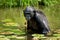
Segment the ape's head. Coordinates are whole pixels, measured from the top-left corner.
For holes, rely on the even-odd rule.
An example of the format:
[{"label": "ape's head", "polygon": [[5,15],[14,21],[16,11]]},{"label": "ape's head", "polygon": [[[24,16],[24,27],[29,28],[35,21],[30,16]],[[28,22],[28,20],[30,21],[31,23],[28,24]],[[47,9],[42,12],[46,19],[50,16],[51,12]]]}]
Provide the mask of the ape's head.
[{"label": "ape's head", "polygon": [[26,19],[26,20],[30,20],[35,14],[35,9],[32,7],[29,6],[25,8],[27,9],[24,10],[24,15]]}]

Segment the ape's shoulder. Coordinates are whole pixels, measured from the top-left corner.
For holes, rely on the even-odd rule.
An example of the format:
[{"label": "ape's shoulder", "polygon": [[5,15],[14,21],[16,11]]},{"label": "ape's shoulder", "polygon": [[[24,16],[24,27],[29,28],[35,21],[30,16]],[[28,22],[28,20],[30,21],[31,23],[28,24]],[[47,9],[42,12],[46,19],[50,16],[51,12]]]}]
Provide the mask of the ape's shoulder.
[{"label": "ape's shoulder", "polygon": [[36,13],[44,16],[46,15],[41,11],[37,10]]}]

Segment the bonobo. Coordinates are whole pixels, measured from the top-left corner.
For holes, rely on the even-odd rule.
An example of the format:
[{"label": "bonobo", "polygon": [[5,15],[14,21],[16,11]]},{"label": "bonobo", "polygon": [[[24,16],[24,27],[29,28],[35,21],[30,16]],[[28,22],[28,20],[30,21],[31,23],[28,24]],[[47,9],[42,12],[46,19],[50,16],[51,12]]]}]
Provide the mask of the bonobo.
[{"label": "bonobo", "polygon": [[49,31],[50,33],[50,30],[46,16],[43,14],[43,12],[37,10],[33,7],[29,6],[25,8],[27,9],[24,10],[24,15],[27,21],[27,33],[30,34],[36,34],[34,33],[38,34],[42,34],[46,35]]}]

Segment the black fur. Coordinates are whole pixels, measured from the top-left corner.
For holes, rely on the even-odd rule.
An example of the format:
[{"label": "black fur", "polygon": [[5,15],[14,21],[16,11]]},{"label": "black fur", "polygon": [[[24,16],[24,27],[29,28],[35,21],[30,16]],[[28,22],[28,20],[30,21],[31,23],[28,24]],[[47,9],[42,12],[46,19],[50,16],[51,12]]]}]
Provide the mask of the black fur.
[{"label": "black fur", "polygon": [[[27,21],[27,33],[30,34],[35,34],[36,33],[40,34],[44,34],[44,35],[48,33],[50,30],[46,16],[45,16],[43,12],[42,14],[42,12],[37,10],[37,11],[32,7],[28,7],[24,10],[24,14],[25,18],[26,18],[27,13],[30,15],[34,15],[32,17],[30,16],[30,19],[28,20],[26,19]],[[27,11],[27,9],[28,9],[28,10]]]}]

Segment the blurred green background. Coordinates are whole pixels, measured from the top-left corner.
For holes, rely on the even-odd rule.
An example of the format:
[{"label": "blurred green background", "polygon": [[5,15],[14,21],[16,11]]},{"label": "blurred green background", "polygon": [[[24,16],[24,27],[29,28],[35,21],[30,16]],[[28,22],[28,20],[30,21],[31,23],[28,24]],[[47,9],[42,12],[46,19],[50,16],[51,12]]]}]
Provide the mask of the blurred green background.
[{"label": "blurred green background", "polygon": [[[60,37],[60,25],[59,24],[60,24],[60,0],[0,0],[0,35],[2,36],[0,38],[1,38],[1,40],[9,40],[8,38],[13,38],[11,40],[15,40],[14,38],[18,37],[16,35],[19,35],[20,36],[21,35],[21,36],[24,36],[24,34],[26,34],[26,25],[25,22],[27,21],[25,19],[23,14],[23,10],[25,9],[25,7],[27,7],[27,6],[34,6],[35,9],[43,11],[46,16],[48,20],[50,29],[52,30],[53,36],[50,37]],[[2,39],[6,37],[7,39]],[[20,40],[20,39],[16,39],[16,40]],[[24,39],[21,39],[21,40],[24,40]],[[54,40],[57,40],[57,39],[54,39]],[[12,35],[14,36],[12,37]],[[44,40],[43,38],[42,40]],[[48,39],[45,39],[48,40]],[[2,38],[2,37],[4,37]],[[7,37],[9,37],[7,38]],[[11,36],[10,36],[11,35]],[[36,36],[36,35],[35,35]],[[40,37],[40,36],[39,36]]]}]

